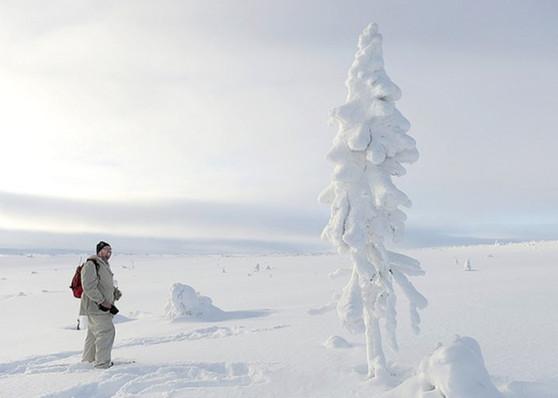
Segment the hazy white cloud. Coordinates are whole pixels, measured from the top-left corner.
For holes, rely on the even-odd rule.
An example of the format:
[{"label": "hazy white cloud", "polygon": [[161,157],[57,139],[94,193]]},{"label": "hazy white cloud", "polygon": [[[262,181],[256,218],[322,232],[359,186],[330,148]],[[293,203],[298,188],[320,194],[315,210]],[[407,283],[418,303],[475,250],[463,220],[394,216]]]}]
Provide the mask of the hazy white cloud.
[{"label": "hazy white cloud", "polygon": [[[187,1],[139,2],[7,1],[0,4],[0,44],[4,49],[0,64],[0,191],[86,203],[104,200],[108,203],[102,210],[120,218],[116,232],[127,234],[133,230],[149,235],[151,227],[167,231],[159,236],[185,236],[189,219],[168,216],[167,201],[198,209],[200,204],[219,203],[242,219],[251,207],[259,208],[264,229],[228,225],[237,239],[244,234],[253,237],[285,233],[274,219],[302,220],[318,232],[316,218],[298,218],[302,213],[325,214],[314,199],[330,177],[332,166],[324,159],[335,131],[326,124],[329,110],[345,100],[343,81],[354,54],[358,32],[371,20],[378,22],[385,38],[386,70],[403,91],[400,108],[412,124],[412,134],[417,140],[421,158],[399,182],[415,204],[409,212],[410,225],[439,226],[557,222],[558,189],[550,178],[558,165],[554,150],[558,143],[556,103],[558,56],[558,8],[555,2],[494,1],[480,5],[458,1],[247,1],[239,2],[207,2]],[[0,215],[5,227],[37,229],[30,214],[42,206],[39,199]],[[43,213],[42,229],[73,231],[79,226],[60,220],[54,207]],[[199,212],[197,233],[219,227],[223,214],[207,210]],[[109,228],[94,213],[78,230]],[[145,211],[149,200],[160,204],[157,216]],[[72,216],[77,218],[90,207],[77,207]],[[127,206],[133,216],[125,217]]]},{"label": "hazy white cloud", "polygon": [[[109,241],[118,253],[182,253],[193,254],[298,252],[334,251],[329,245],[319,239],[319,233],[327,218],[326,212],[312,211],[303,212],[296,208],[267,206],[260,204],[225,203],[178,200],[132,203],[104,201],[87,201],[59,198],[0,193],[0,254],[36,252],[49,253],[90,253],[99,240]],[[558,234],[558,223],[543,222],[529,225],[519,223],[487,223],[471,226],[448,223],[429,227],[423,227],[411,224],[400,244],[405,247],[437,246],[463,244],[503,242],[536,239],[551,239]]]},{"label": "hazy white cloud", "polygon": [[288,206],[276,207],[259,203],[206,202],[189,200],[169,200],[128,202],[118,201],[81,200],[5,193],[0,192],[0,223],[3,229],[66,233],[78,232],[141,237],[155,237],[169,239],[214,239],[252,240],[316,242],[326,214],[318,211],[304,212],[296,207]]}]

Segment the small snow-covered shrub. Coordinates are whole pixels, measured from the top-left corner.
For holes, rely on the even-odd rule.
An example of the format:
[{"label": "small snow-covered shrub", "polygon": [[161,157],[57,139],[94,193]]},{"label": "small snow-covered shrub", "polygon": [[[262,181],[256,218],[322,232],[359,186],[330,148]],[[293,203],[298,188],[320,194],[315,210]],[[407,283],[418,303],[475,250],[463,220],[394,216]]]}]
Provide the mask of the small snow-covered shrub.
[{"label": "small snow-covered shrub", "polygon": [[457,336],[453,343],[448,346],[440,346],[432,354],[421,361],[416,375],[412,377],[394,389],[383,395],[382,398],[404,398],[413,397],[422,398],[502,398],[502,394],[498,391],[492,382],[486,368],[479,344],[476,340],[470,337],[461,337]]},{"label": "small snow-covered shrub", "polygon": [[324,346],[329,349],[346,348],[351,348],[352,346],[353,345],[343,338],[339,336],[330,336],[323,344]]},{"label": "small snow-covered shrub", "polygon": [[165,316],[172,320],[193,318],[191,319],[212,319],[222,314],[224,312],[212,304],[211,298],[201,295],[192,288],[191,286],[180,283],[174,283],[171,287],[169,300],[165,308]]}]

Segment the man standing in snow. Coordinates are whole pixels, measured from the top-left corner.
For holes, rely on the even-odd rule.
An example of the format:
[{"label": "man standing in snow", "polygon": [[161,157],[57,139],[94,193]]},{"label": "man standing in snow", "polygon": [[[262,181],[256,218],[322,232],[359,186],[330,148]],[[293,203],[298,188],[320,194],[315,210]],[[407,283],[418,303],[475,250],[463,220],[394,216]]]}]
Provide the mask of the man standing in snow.
[{"label": "man standing in snow", "polygon": [[96,368],[104,369],[112,367],[111,352],[115,336],[115,330],[113,322],[113,317],[118,311],[114,305],[114,301],[119,299],[121,295],[120,291],[114,287],[113,273],[108,262],[112,253],[112,249],[109,243],[102,241],[96,245],[96,254],[88,258],[81,271],[81,281],[83,289],[80,306],[80,315],[87,316],[88,323],[86,340],[82,357],[82,362],[94,362]]}]

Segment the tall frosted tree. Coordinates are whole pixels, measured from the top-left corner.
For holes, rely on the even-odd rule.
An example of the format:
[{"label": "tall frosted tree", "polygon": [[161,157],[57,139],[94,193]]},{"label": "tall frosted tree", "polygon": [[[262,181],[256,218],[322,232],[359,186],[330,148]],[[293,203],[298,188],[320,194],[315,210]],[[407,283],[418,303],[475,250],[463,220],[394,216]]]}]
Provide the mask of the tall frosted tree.
[{"label": "tall frosted tree", "polygon": [[365,334],[369,377],[383,378],[387,373],[386,362],[382,341],[383,329],[392,348],[397,351],[396,328],[397,324],[395,284],[399,285],[408,300],[413,330],[418,334],[420,319],[418,310],[426,307],[427,301],[415,288],[407,276],[424,275],[418,261],[410,257],[388,250],[400,237],[403,232],[406,215],[400,208],[412,205],[407,195],[394,185],[391,177],[404,175],[406,170],[403,164],[415,162],[419,157],[415,140],[407,133],[411,123],[397,110],[395,102],[402,96],[399,87],[392,82],[385,72],[382,50],[382,39],[376,24],[371,24],[364,29],[359,38],[357,51],[346,81],[348,92],[345,103],[332,111],[332,117],[338,126],[338,132],[327,158],[335,164],[331,184],[320,194],[320,201],[331,206],[330,219],[322,234],[323,238],[331,242],[340,253],[349,253],[353,266],[353,271],[337,305],[337,311],[344,326],[351,332]]}]

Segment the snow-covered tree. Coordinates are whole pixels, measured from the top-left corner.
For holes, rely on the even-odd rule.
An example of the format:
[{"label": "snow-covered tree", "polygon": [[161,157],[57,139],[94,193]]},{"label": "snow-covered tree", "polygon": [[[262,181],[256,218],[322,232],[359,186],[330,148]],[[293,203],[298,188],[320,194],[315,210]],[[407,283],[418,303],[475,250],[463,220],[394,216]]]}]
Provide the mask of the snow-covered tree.
[{"label": "snow-covered tree", "polygon": [[467,258],[464,264],[464,270],[467,271],[472,271],[472,267],[471,262],[469,258]]},{"label": "snow-covered tree", "polygon": [[386,249],[390,244],[397,241],[403,231],[406,217],[400,206],[410,207],[411,203],[407,195],[396,187],[392,181],[392,176],[402,176],[407,171],[402,164],[415,162],[418,158],[415,140],[407,134],[410,124],[396,108],[395,103],[401,96],[401,91],[390,79],[385,72],[382,50],[382,39],[376,24],[369,24],[359,36],[358,48],[346,82],[348,93],[345,104],[333,110],[332,117],[338,126],[338,132],[327,158],[335,163],[332,181],[319,197],[321,202],[331,205],[331,217],[321,236],[332,243],[340,253],[349,253],[353,264],[352,274],[337,305],[338,313],[344,325],[350,332],[365,332],[368,366],[368,376],[379,378],[386,374],[386,362],[382,342],[380,323],[382,319],[391,346],[397,350],[396,329],[396,298],[394,282],[398,284],[409,300],[413,330],[418,333],[420,320],[418,310],[427,306],[427,301],[414,287],[407,277],[425,274],[416,259]]}]

